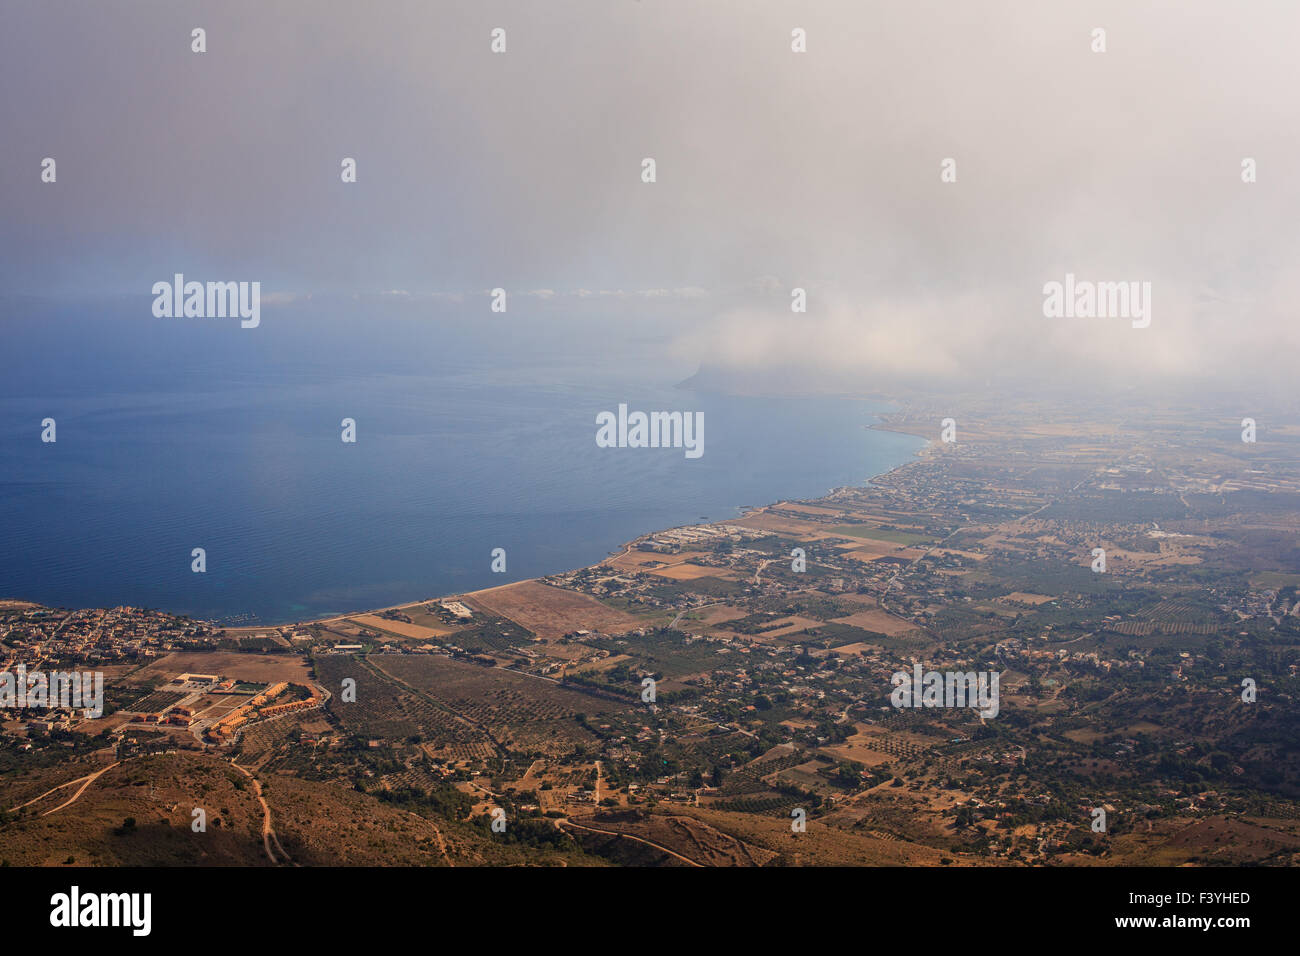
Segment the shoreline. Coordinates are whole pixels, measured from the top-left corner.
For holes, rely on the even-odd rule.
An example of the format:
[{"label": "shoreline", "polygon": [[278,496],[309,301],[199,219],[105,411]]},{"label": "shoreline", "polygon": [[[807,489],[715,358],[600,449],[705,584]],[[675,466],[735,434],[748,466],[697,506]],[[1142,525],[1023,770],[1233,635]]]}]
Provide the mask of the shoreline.
[{"label": "shoreline", "polygon": [[[187,618],[230,634],[241,636],[262,631],[330,624],[358,616],[381,614],[388,611],[400,611],[420,605],[463,597],[474,597],[509,587],[541,581],[541,577],[531,577],[472,591],[451,592],[382,607],[351,610],[314,618],[227,626],[205,618]],[[909,435],[924,440],[925,444],[915,450],[909,460],[864,479],[864,484],[894,472],[929,454],[936,443],[935,439],[927,439],[914,428],[887,421],[885,413],[878,416],[878,420],[863,427],[870,430]],[[658,534],[673,528],[660,528],[646,531],[634,538],[621,543],[596,562],[576,568],[564,568],[550,574],[569,573],[598,566],[617,553],[626,553],[636,542],[649,535]],[[783,501],[815,501],[819,499],[779,498],[760,506],[741,506],[738,519],[758,514]],[[25,599],[26,598],[0,598],[0,605],[24,605],[68,611],[85,610],[90,608],[54,607]],[[672,527],[701,527],[726,523],[726,521],[710,521]],[[833,494],[843,488],[856,486],[834,486],[821,497]],[[189,617],[159,608],[147,608],[178,617]]]},{"label": "shoreline", "polygon": [[[253,625],[220,628],[229,633],[240,633],[287,627],[306,627],[340,621],[354,616],[379,614],[388,611],[398,611],[432,602],[450,600],[459,597],[473,597],[526,583],[542,581],[538,576],[518,580],[473,591],[454,592],[380,608],[350,611],[327,617],[274,624]],[[882,419],[865,426],[867,429],[907,435],[923,439],[926,443],[913,452],[911,459],[865,479],[865,483],[890,474],[913,463],[929,454],[938,441],[927,438],[906,426],[888,422]],[[599,561],[581,568],[568,568],[554,573],[572,572],[598,566],[615,553],[626,553],[635,543],[648,535],[659,534],[672,528],[662,528],[644,532],[637,537],[622,543]],[[744,510],[738,517],[742,518],[761,513],[783,501],[814,501],[819,499],[794,499],[780,498],[760,506],[741,506]],[[694,525],[683,525],[674,527],[702,527],[726,522],[709,521]],[[833,494],[845,486],[830,488],[827,494]]]}]

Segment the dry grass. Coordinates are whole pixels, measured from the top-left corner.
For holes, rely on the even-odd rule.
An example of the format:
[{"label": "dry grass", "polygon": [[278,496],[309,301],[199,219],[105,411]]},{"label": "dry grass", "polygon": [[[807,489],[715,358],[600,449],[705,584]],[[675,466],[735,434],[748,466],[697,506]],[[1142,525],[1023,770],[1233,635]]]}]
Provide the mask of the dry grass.
[{"label": "dry grass", "polygon": [[433,641],[456,632],[454,628],[435,628],[393,620],[374,615],[355,615],[348,620],[373,630],[386,631],[416,640],[423,641]]},{"label": "dry grass", "polygon": [[306,684],[308,680],[308,665],[301,657],[277,654],[243,653],[228,651],[183,651],[172,653],[158,659],[133,676],[138,679],[162,677],[168,680],[182,673],[219,674],[227,678],[235,678],[243,681],[270,683],[284,681]]},{"label": "dry grass", "polygon": [[466,598],[472,605],[476,604],[488,612],[511,620],[545,639],[553,639],[578,629],[596,630],[605,633],[620,633],[642,626],[643,622],[630,615],[613,609],[586,595],[553,587],[532,580],[476,592]]},{"label": "dry grass", "polygon": [[873,608],[857,612],[846,617],[835,619],[834,623],[846,624],[889,636],[896,636],[916,629],[916,625],[909,621],[897,617],[877,608]]}]

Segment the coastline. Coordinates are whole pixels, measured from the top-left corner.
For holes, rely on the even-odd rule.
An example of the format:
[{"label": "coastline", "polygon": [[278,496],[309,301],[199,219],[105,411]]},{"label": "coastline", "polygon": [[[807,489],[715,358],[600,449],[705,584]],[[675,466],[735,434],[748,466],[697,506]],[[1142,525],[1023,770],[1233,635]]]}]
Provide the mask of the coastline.
[{"label": "coastline", "polygon": [[[401,611],[429,603],[464,597],[472,598],[511,587],[537,582],[551,574],[565,574],[599,566],[617,553],[626,553],[641,539],[672,529],[668,528],[647,529],[633,538],[618,544],[600,559],[589,564],[555,570],[546,575],[523,578],[471,591],[454,591],[379,607],[352,609],[310,618],[265,621],[254,624],[223,625],[213,619],[186,615],[157,608],[150,608],[210,626],[234,636],[245,636],[276,629],[308,627],[340,622],[352,617],[379,614],[392,611]],[[931,453],[936,441],[925,436],[918,427],[892,420],[899,412],[873,412],[878,420],[862,426],[866,429],[905,435],[926,440],[925,444],[913,451],[909,459],[883,471],[868,476],[863,482],[869,482],[892,473]],[[818,498],[789,498],[779,497],[763,505],[739,507],[739,513],[730,520],[756,515],[783,501],[814,501]],[[65,610],[81,610],[85,609],[42,604],[18,597],[0,598],[0,603],[21,604]],[[703,527],[726,523],[726,519],[673,526],[678,527]],[[833,494],[848,486],[832,486],[821,497]],[[896,405],[897,399],[886,399]]]},{"label": "coastline", "polygon": [[[220,628],[228,633],[237,635],[286,627],[305,627],[335,622],[359,615],[374,615],[389,611],[400,611],[428,603],[464,597],[474,598],[510,587],[542,581],[540,577],[530,577],[471,591],[448,593],[379,608],[349,611],[321,618],[254,625]],[[868,482],[893,473],[927,456],[937,444],[937,439],[926,439],[917,427],[889,421],[882,414],[879,421],[866,425],[867,429],[908,435],[924,439],[926,443],[913,452],[912,459],[868,477]],[[634,538],[621,543],[601,560],[579,568],[568,568],[552,573],[570,573],[599,566],[616,553],[627,553],[640,539],[672,529],[658,528],[646,531]],[[758,514],[784,501],[812,501],[818,499],[795,499],[779,498],[763,505],[747,507],[736,517],[743,518]],[[703,527],[724,523],[726,521],[711,521],[682,527]],[[841,487],[832,487],[826,494],[834,494]]]}]

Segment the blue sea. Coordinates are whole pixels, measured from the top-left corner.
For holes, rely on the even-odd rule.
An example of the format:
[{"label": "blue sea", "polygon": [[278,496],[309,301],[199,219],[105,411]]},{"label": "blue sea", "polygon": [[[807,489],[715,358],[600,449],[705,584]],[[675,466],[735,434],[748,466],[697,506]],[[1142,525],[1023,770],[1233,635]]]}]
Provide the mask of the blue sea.
[{"label": "blue sea", "polygon": [[[859,484],[908,460],[922,443],[908,436],[866,429],[885,405],[849,399],[736,397],[676,387],[699,366],[671,350],[668,335],[629,336],[595,319],[548,325],[517,316],[497,322],[399,303],[302,303],[264,308],[259,329],[240,329],[238,320],[154,319],[146,296],[93,303],[6,302],[2,319],[6,374],[0,382],[0,595],[65,607],[138,605],[230,623],[285,623],[481,588],[591,564],[639,534],[672,526],[735,517],[741,507],[823,494],[836,485]],[[704,412],[704,455],[692,461],[679,449],[607,449],[595,445],[596,415],[623,402],[632,410]],[[357,443],[341,442],[343,418],[356,420]],[[57,442],[40,441],[44,418],[56,419]],[[506,573],[491,571],[493,548],[506,549]],[[206,573],[191,572],[191,551],[206,551]]]}]

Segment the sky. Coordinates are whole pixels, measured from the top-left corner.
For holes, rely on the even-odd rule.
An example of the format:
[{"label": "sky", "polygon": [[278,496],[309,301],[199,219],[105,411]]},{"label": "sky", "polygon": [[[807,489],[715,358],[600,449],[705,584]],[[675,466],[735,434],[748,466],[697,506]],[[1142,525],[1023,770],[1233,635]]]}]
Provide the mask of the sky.
[{"label": "sky", "polygon": [[[147,311],[152,283],[172,277],[260,281],[268,309],[318,298],[402,299],[408,319],[490,322],[488,289],[507,289],[510,320],[554,328],[557,338],[587,334],[594,319],[626,352],[645,342],[674,364],[763,376],[779,368],[814,383],[986,388],[1013,381],[1043,381],[1082,392],[1134,384],[1287,389],[1300,337],[1293,294],[1300,274],[1300,69],[1294,60],[1300,5],[1284,0],[1134,2],[765,0],[541,0],[457,2],[14,0],[0,14],[0,294],[44,298],[138,297]],[[1150,282],[1151,325],[1137,329],[1124,317],[1046,318],[1043,287],[1070,272],[1082,280]],[[357,183],[341,182],[342,158],[357,160]],[[192,28],[206,29],[207,52],[191,52]],[[57,182],[41,182],[43,158],[57,160]],[[807,290],[807,312],[791,312],[793,288]],[[506,30],[506,53],[491,52],[491,30]],[[656,182],[642,182],[643,158],[656,159]],[[806,30],[806,53],[791,51],[793,29]],[[956,182],[941,181],[943,160],[955,160]],[[1245,158],[1255,160],[1256,182],[1242,182]]]}]

